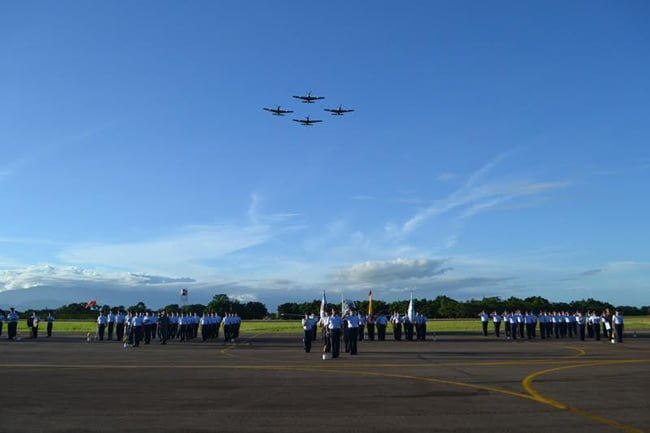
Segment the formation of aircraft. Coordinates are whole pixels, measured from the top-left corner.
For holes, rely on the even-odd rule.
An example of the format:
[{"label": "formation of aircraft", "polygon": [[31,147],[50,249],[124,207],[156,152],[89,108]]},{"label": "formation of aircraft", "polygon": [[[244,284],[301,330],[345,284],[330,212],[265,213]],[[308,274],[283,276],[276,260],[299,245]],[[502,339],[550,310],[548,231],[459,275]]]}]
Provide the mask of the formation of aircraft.
[{"label": "formation of aircraft", "polygon": [[340,116],[346,113],[352,112],[355,110],[353,109],[343,109],[341,105],[340,104],[338,108],[331,109],[325,108],[324,111],[332,113],[330,114]]},{"label": "formation of aircraft", "polygon": [[306,95],[300,96],[298,95],[294,95],[293,98],[299,99],[304,103],[314,103],[314,101],[319,100],[325,99],[324,97],[320,96],[312,96],[311,91],[306,93],[308,94]]},{"label": "formation of aircraft", "polygon": [[[292,98],[299,99],[302,103],[313,104],[317,101],[325,99],[325,97],[312,95],[311,90],[304,95],[293,95]],[[276,105],[275,108],[261,107],[266,111],[276,116],[282,116],[295,112],[291,110],[282,109],[280,105]],[[346,109],[340,105],[336,108],[325,108],[324,111],[328,112],[332,115],[340,116],[354,111],[354,109]],[[298,123],[302,126],[312,126],[313,124],[322,122],[322,120],[312,119],[308,116],[304,118],[298,119],[292,119],[293,121]]]},{"label": "formation of aircraft", "polygon": [[263,107],[263,110],[271,112],[274,115],[279,116],[283,116],[287,114],[295,112],[291,110],[283,110],[282,111],[281,106],[277,105],[275,109],[271,108]]},{"label": "formation of aircraft", "polygon": [[293,121],[298,122],[303,126],[310,126],[316,123],[322,122],[322,120],[313,120],[308,116],[304,119],[293,119]]}]

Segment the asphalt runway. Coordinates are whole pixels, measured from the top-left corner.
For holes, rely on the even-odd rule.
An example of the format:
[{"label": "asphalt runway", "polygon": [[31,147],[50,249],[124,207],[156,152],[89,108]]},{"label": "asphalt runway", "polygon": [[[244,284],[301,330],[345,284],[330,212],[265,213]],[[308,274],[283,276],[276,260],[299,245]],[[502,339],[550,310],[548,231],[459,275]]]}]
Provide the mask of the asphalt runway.
[{"label": "asphalt runway", "polygon": [[0,432],[176,432],[414,432],[617,432],[650,432],[650,338],[628,338],[622,345],[601,341],[556,340],[512,341],[481,336],[447,335],[423,342],[359,342],[359,356],[342,353],[339,359],[322,361],[319,340],[310,354],[304,353],[300,337],[285,335],[242,335],[237,343],[207,342],[156,344],[124,349],[118,342],[87,342],[79,335],[10,342],[4,336],[0,342]]}]

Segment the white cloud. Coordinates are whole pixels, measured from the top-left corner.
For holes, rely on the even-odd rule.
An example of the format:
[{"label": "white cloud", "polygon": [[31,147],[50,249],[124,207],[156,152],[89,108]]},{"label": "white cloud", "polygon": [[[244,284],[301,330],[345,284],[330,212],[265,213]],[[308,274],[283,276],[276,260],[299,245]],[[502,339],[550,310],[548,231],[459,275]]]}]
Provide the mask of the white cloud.
[{"label": "white cloud", "polygon": [[281,224],[296,215],[292,213],[266,215],[260,212],[261,198],[253,192],[247,214],[250,223],[243,225],[226,224],[212,225],[193,225],[184,227],[172,234],[155,239],[115,244],[79,244],[64,248],[57,257],[64,262],[77,265],[106,267],[129,270],[136,270],[151,273],[164,273],[189,274],[199,272],[216,272],[203,263],[221,259],[230,254],[244,250],[264,243],[285,230],[296,228]]},{"label": "white cloud", "polygon": [[399,259],[384,261],[372,261],[356,264],[338,271],[334,275],[335,279],[343,283],[359,283],[366,284],[387,283],[398,281],[429,277],[442,274],[452,269],[448,267],[443,267],[447,260],[445,259]]},{"label": "white cloud", "polygon": [[196,280],[185,277],[180,278],[166,277],[144,274],[138,274],[126,272],[106,272],[69,266],[63,266],[59,267],[45,264],[46,265],[36,265],[0,271],[0,291],[6,290],[25,289],[42,286],[58,286],[101,283],[116,286],[131,286],[185,283],[192,283]]},{"label": "white cloud", "polygon": [[412,217],[402,224],[399,234],[406,235],[419,228],[431,218],[456,210],[462,211],[459,218],[467,218],[479,213],[495,209],[506,202],[510,202],[518,198],[531,196],[566,187],[569,183],[564,181],[546,182],[534,182],[527,180],[500,182],[485,180],[487,176],[509,153],[504,153],[488,163],[469,176],[464,185],[444,199],[436,201],[428,207],[420,210]]}]

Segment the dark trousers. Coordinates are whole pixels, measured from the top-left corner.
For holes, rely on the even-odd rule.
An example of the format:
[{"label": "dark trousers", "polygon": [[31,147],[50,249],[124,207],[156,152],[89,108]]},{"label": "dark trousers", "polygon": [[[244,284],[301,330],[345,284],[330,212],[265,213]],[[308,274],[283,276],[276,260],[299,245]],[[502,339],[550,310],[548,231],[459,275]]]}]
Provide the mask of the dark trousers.
[{"label": "dark trousers", "polygon": [[339,358],[340,346],[341,329],[330,329],[329,333],[330,335],[329,340],[330,338],[330,346],[333,359],[334,358]]},{"label": "dark trousers", "polygon": [[105,324],[99,324],[98,327],[97,334],[98,332],[99,340],[103,342],[105,330],[106,326]]},{"label": "dark trousers", "polygon": [[151,333],[152,329],[151,325],[144,325],[144,340],[145,344],[150,344],[151,338]]},{"label": "dark trousers", "polygon": [[1,319],[0,321],[0,336],[2,335],[3,327],[3,323]]},{"label": "dark trousers", "polygon": [[494,322],[494,328],[496,336],[496,337],[500,337],[500,329],[501,323],[500,321],[498,322]]},{"label": "dark trousers", "polygon": [[375,327],[374,323],[368,323],[367,326],[367,330],[368,338],[370,341],[374,341],[375,335]]},{"label": "dark trousers", "polygon": [[623,324],[615,324],[614,327],[615,327],[616,337],[618,342],[621,343],[623,342]]},{"label": "dark trousers", "polygon": [[511,327],[510,322],[506,320],[505,323],[505,333],[507,337],[510,337],[511,333]]},{"label": "dark trousers", "polygon": [[304,338],[303,336],[304,349],[306,353],[309,353],[311,349],[312,343],[313,330],[311,329],[309,330],[304,330]]},{"label": "dark trousers", "polygon": [[357,328],[348,328],[349,338],[349,344],[350,354],[352,355],[356,355],[357,353],[357,343],[359,336],[359,329]]},{"label": "dark trousers", "polygon": [[138,347],[142,339],[143,333],[143,327],[141,326],[134,326],[134,346]]},{"label": "dark trousers", "polygon": [[116,329],[116,337],[118,341],[122,341],[124,336],[124,325],[123,323],[121,324],[117,324]]},{"label": "dark trousers", "polygon": [[402,331],[402,327],[401,323],[397,323],[396,325],[394,322],[393,327],[394,340],[401,341]]},{"label": "dark trousers", "polygon": [[344,348],[346,353],[350,353],[350,335],[347,327],[344,322],[343,332],[342,330],[344,344]]},{"label": "dark trousers", "polygon": [[31,329],[31,337],[33,338],[37,338],[38,336],[38,328],[37,326],[33,326]]},{"label": "dark trousers", "polygon": [[113,338],[114,326],[114,322],[109,322],[108,325],[108,334],[107,338],[108,340],[112,340]]},{"label": "dark trousers", "polygon": [[406,337],[407,342],[408,341],[413,341],[413,333],[414,327],[413,323],[409,322],[404,325]]},{"label": "dark trousers", "polygon": [[520,338],[524,339],[524,332],[525,322],[521,322],[518,324],[519,328],[519,333]]},{"label": "dark trousers", "polygon": [[53,328],[53,324],[52,322],[48,322],[47,325],[47,337],[51,337]]},{"label": "dark trousers", "polygon": [[158,333],[161,344],[165,344],[169,337],[169,326],[158,326]]},{"label": "dark trousers", "polygon": [[600,341],[601,334],[600,329],[600,325],[596,323],[594,323],[593,326],[593,333],[597,341]]},{"label": "dark trousers", "polygon": [[18,328],[18,323],[14,322],[10,322],[7,326],[7,339],[8,337],[11,341],[12,340],[17,337],[16,336],[16,331]]},{"label": "dark trousers", "polygon": [[488,335],[488,322],[486,321],[482,321],[481,323],[482,325],[483,335],[486,336]]},{"label": "dark trousers", "polygon": [[156,339],[157,331],[157,323],[153,323],[155,324],[151,324],[151,331],[150,336],[151,334],[151,339]]},{"label": "dark trousers", "polygon": [[513,340],[516,340],[517,338],[517,332],[518,334],[517,327],[517,323],[511,323],[511,336]]},{"label": "dark trousers", "polygon": [[365,325],[361,325],[359,326],[358,337],[358,341],[363,341],[364,339],[364,335]]},{"label": "dark trousers", "polygon": [[386,329],[386,325],[377,325],[378,333],[378,340],[380,341],[384,341],[385,339]]},{"label": "dark trousers", "polygon": [[578,325],[578,326],[580,338],[581,341],[584,341],[585,339],[585,325],[583,324],[582,324]]}]

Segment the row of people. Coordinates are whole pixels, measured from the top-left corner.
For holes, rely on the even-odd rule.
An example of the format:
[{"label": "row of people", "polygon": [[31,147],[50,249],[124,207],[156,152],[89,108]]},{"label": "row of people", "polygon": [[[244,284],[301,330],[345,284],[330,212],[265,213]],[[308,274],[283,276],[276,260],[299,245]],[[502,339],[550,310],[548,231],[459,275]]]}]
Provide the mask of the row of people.
[{"label": "row of people", "polygon": [[[15,309],[11,308],[6,317],[1,309],[0,312],[0,336],[2,336],[4,323],[6,320],[8,327],[8,339],[12,340],[17,337],[17,325],[19,320],[19,316]],[[26,323],[30,338],[38,338],[39,328],[41,321],[40,317],[34,312],[26,319]],[[52,337],[53,326],[55,319],[53,315],[49,313],[46,319],[46,333],[47,337]]]},{"label": "row of people", "polygon": [[200,332],[202,341],[213,340],[219,338],[219,329],[223,323],[224,340],[233,342],[239,335],[241,320],[237,314],[231,313],[226,313],[223,318],[216,313],[206,313],[200,317],[194,313],[171,313],[161,312],[157,314],[148,312],[142,313],[126,313],[121,311],[109,319],[111,312],[107,315],[100,314],[97,320],[97,336],[101,342],[104,338],[104,333],[108,330],[108,340],[112,340],[113,326],[115,325],[117,341],[125,341],[126,345],[138,346],[143,339],[146,345],[156,338],[164,345],[169,340],[177,339],[183,342],[197,338]]},{"label": "row of people", "polygon": [[[425,316],[417,313],[413,322],[406,316],[395,312],[390,318],[383,314],[369,316],[352,309],[341,317],[333,309],[331,315],[326,313],[319,319],[313,314],[306,314],[301,321],[304,333],[303,338],[304,350],[310,353],[312,341],[316,340],[318,327],[320,326],[322,339],[325,344],[325,350],[332,353],[333,357],[338,357],[340,343],[333,343],[334,340],[338,341],[343,338],[346,353],[357,354],[357,341],[364,341],[366,331],[368,340],[373,341],[375,337],[375,328],[377,332],[377,338],[380,342],[385,340],[387,324],[392,323],[394,340],[398,341],[402,340],[402,327],[406,336],[406,341],[418,340],[423,342],[426,338],[426,326],[427,320]],[[339,338],[335,336],[340,333]]]},{"label": "row of people", "polygon": [[623,342],[624,319],[618,310],[612,315],[607,309],[600,315],[594,311],[590,311],[585,314],[579,311],[574,313],[564,312],[547,312],[543,311],[538,314],[527,311],[522,313],[519,309],[511,313],[506,310],[501,315],[495,311],[490,314],[483,311],[479,314],[482,326],[483,335],[488,336],[488,323],[492,320],[495,336],[500,337],[501,322],[504,323],[505,338],[510,339],[524,338],[531,339],[537,338],[537,330],[538,326],[540,339],[553,338],[572,338],[579,337],[583,342],[586,337],[600,340],[603,334],[607,340],[612,340],[615,335],[617,342]]}]

